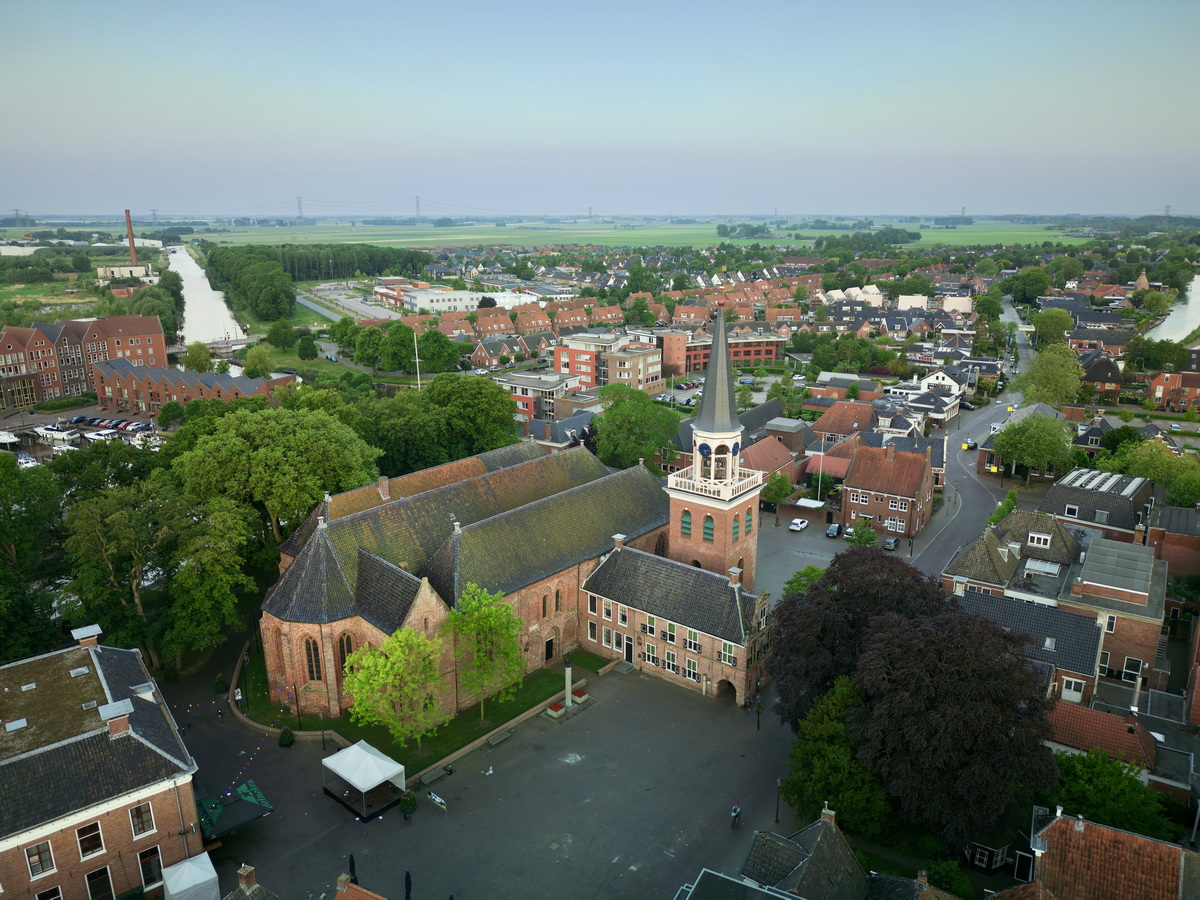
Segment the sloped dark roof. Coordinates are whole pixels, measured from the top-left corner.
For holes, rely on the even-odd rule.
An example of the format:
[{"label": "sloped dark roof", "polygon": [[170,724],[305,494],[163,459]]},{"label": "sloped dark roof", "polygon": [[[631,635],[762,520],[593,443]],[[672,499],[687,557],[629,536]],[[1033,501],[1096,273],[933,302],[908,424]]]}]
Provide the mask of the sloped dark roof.
[{"label": "sloped dark roof", "polygon": [[804,848],[782,836],[768,832],[757,832],[741,871],[741,875],[763,885],[774,886],[808,859],[809,854]]},{"label": "sloped dark roof", "polygon": [[821,819],[794,835],[791,839],[809,851],[808,860],[779,882],[775,887],[812,900],[840,900],[847,897],[863,897],[866,891],[867,878],[854,853],[833,821]]},{"label": "sloped dark roof", "polygon": [[669,500],[659,481],[644,466],[636,466],[474,523],[452,533],[420,572],[447,602],[453,602],[469,582],[506,595],[613,549],[612,535],[620,533],[632,539],[665,525],[669,520]]},{"label": "sloped dark roof", "polygon": [[[168,780],[196,772],[196,766],[180,737],[167,706],[136,651],[105,647],[73,648],[0,667],[0,684],[14,703],[21,699],[34,705],[22,714],[30,724],[12,735],[4,734],[0,751],[0,837],[6,837],[47,822],[161,783],[165,790]],[[128,733],[111,737],[98,708],[127,699],[130,704]],[[33,693],[10,693],[30,681],[39,685]],[[85,666],[91,672],[72,678],[69,671]],[[81,700],[92,701],[97,705],[83,710]]]},{"label": "sloped dark roof", "polygon": [[[1055,482],[1037,508],[1066,518],[1066,505],[1078,506],[1078,515],[1069,517],[1080,522],[1094,523],[1103,527],[1130,530],[1136,528],[1138,516],[1151,497],[1152,483],[1144,478],[1076,468]],[[1105,514],[1098,517],[1097,512]]]},{"label": "sloped dark roof", "polygon": [[317,527],[303,549],[268,592],[261,607],[264,611],[284,621],[316,623],[327,623],[347,618],[353,607],[353,581],[343,569],[336,551],[329,538],[329,524],[324,524]]},{"label": "sloped dark roof", "polygon": [[1200,510],[1193,508],[1187,508],[1158,505],[1151,512],[1150,523],[1151,527],[1161,528],[1170,533],[1191,536],[1200,535]]},{"label": "sloped dark roof", "polygon": [[664,619],[738,645],[744,645],[746,638],[744,620],[753,610],[755,597],[732,585],[726,576],[623,546],[609,555],[584,583],[585,590]]},{"label": "sloped dark roof", "polygon": [[[1089,676],[1096,672],[1103,635],[1098,619],[1054,607],[981,593],[968,589],[958,599],[961,606],[970,613],[986,617],[1007,631],[1027,635],[1032,639],[1025,652],[1028,658],[1053,665],[1058,669]],[[1047,639],[1052,640],[1053,650],[1049,647]]]},{"label": "sloped dark roof", "polygon": [[[777,399],[772,399],[742,413],[738,418],[744,434],[743,443],[760,430],[764,430],[768,422],[782,415],[783,409],[782,403]],[[682,420],[674,440],[675,449],[691,452],[693,439],[693,429],[696,417]]]},{"label": "sloped dark roof", "polygon": [[421,585],[421,579],[365,550],[359,549],[358,576],[356,596],[352,612],[385,633],[392,634],[403,624]]}]

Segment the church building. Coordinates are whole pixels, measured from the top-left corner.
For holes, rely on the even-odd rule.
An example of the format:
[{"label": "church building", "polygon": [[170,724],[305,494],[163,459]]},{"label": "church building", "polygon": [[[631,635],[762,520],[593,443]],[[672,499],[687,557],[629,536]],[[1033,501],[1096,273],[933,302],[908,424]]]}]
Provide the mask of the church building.
[{"label": "church building", "polygon": [[[260,626],[271,689],[285,696],[297,693],[302,711],[337,716],[353,702],[341,689],[346,656],[366,644],[378,646],[401,627],[433,635],[442,629],[454,604],[469,582],[504,596],[525,624],[521,643],[527,672],[545,666],[576,647],[623,661],[708,695],[725,695],[743,704],[756,691],[769,641],[768,598],[752,594],[756,558],[758,502],[764,474],[740,466],[741,438],[722,309],[710,325],[714,333],[705,395],[693,426],[693,465],[669,476],[665,486],[643,466],[613,472],[582,446],[549,456],[529,441],[326,498],[281,547],[281,575],[264,600]],[[446,686],[439,701],[450,715],[480,699],[459,689],[449,640],[441,664]]]}]

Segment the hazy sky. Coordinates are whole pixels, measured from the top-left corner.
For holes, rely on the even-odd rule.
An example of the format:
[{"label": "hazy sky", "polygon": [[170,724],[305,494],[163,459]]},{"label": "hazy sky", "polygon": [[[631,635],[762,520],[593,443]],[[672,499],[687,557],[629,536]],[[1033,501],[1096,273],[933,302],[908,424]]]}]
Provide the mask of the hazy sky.
[{"label": "hazy sky", "polygon": [[823,214],[1078,212],[1200,214],[1199,1],[1003,0],[721,2],[531,2],[238,0],[134,5],[57,0],[6,4],[0,17],[0,214],[111,213],[294,215],[299,195],[306,214],[411,214],[418,194],[423,215],[606,214]]}]

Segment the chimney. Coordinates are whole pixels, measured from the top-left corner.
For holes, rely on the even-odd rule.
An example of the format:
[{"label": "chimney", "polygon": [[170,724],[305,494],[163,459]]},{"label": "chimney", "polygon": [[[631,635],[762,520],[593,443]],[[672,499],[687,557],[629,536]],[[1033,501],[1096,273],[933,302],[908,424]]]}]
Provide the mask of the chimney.
[{"label": "chimney", "polygon": [[1076,819],[1074,825],[1074,830],[1080,833],[1084,832],[1086,825],[1082,814],[1079,814]]},{"label": "chimney", "polygon": [[383,500],[390,500],[390,485],[388,477],[381,475],[378,479],[378,490],[380,495]]},{"label": "chimney", "polygon": [[822,820],[830,823],[831,824],[836,824],[835,811],[828,807],[828,801],[826,800],[823,805],[823,808],[820,815]]},{"label": "chimney", "polygon": [[741,582],[742,569],[737,567],[733,567],[728,570],[730,577],[730,584],[733,586],[738,586]]},{"label": "chimney", "polygon": [[920,868],[917,873],[915,881],[917,885],[928,885],[928,878],[926,870]]},{"label": "chimney", "polygon": [[1056,817],[1061,817],[1063,814],[1063,807],[1059,804],[1056,808]]},{"label": "chimney", "polygon": [[136,266],[138,263],[136,251],[136,244],[132,227],[130,211],[126,208],[125,216],[131,261],[131,265]]},{"label": "chimney", "polygon": [[351,875],[342,873],[337,879],[337,886],[336,888],[338,892],[346,892],[349,886],[352,882]]},{"label": "chimney", "polygon": [[97,711],[102,721],[107,722],[110,736],[114,737],[129,732],[129,716],[134,708],[131,699],[125,699],[100,706]]},{"label": "chimney", "polygon": [[552,437],[552,423],[548,421],[545,424],[545,440],[549,442]]},{"label": "chimney", "polygon": [[889,442],[886,446],[886,460],[890,462],[894,461],[895,457],[895,448],[893,443]]},{"label": "chimney", "polygon": [[238,882],[239,886],[244,890],[248,891],[257,885],[254,867],[244,864],[237,870]]},{"label": "chimney", "polygon": [[79,648],[89,648],[98,646],[98,639],[102,631],[101,627],[97,624],[72,629],[71,636],[75,639],[79,641]]},{"label": "chimney", "polygon": [[625,534],[614,534],[612,537],[614,544],[614,549],[621,549],[624,545],[626,538]]},{"label": "chimney", "polygon": [[318,516],[318,529],[324,529],[326,526],[326,520],[324,516]]}]

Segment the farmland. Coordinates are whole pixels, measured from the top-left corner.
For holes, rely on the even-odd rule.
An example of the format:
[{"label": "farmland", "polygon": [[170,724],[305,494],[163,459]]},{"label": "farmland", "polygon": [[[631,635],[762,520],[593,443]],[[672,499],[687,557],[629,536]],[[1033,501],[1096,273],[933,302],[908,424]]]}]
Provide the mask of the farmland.
[{"label": "farmland", "polygon": [[[348,222],[277,227],[273,226],[235,228],[198,236],[218,243],[275,245],[280,244],[368,243],[386,246],[429,249],[447,247],[492,247],[501,246],[527,248],[563,244],[611,246],[683,246],[702,247],[717,244],[716,223],[681,225],[650,219],[645,224],[622,223],[512,224],[500,227],[491,223],[445,227],[352,225]],[[940,245],[967,246],[1042,242],[1048,240],[1076,244],[1085,242],[1082,238],[1063,238],[1059,232],[1046,230],[1045,226],[999,221],[985,221],[951,230],[922,231],[922,241],[906,246],[916,248]],[[782,236],[770,242],[806,253],[811,247],[811,240],[798,242]],[[847,229],[803,230],[806,238],[844,233]],[[756,241],[731,241],[745,246]],[[916,225],[904,226],[914,231]]]}]

